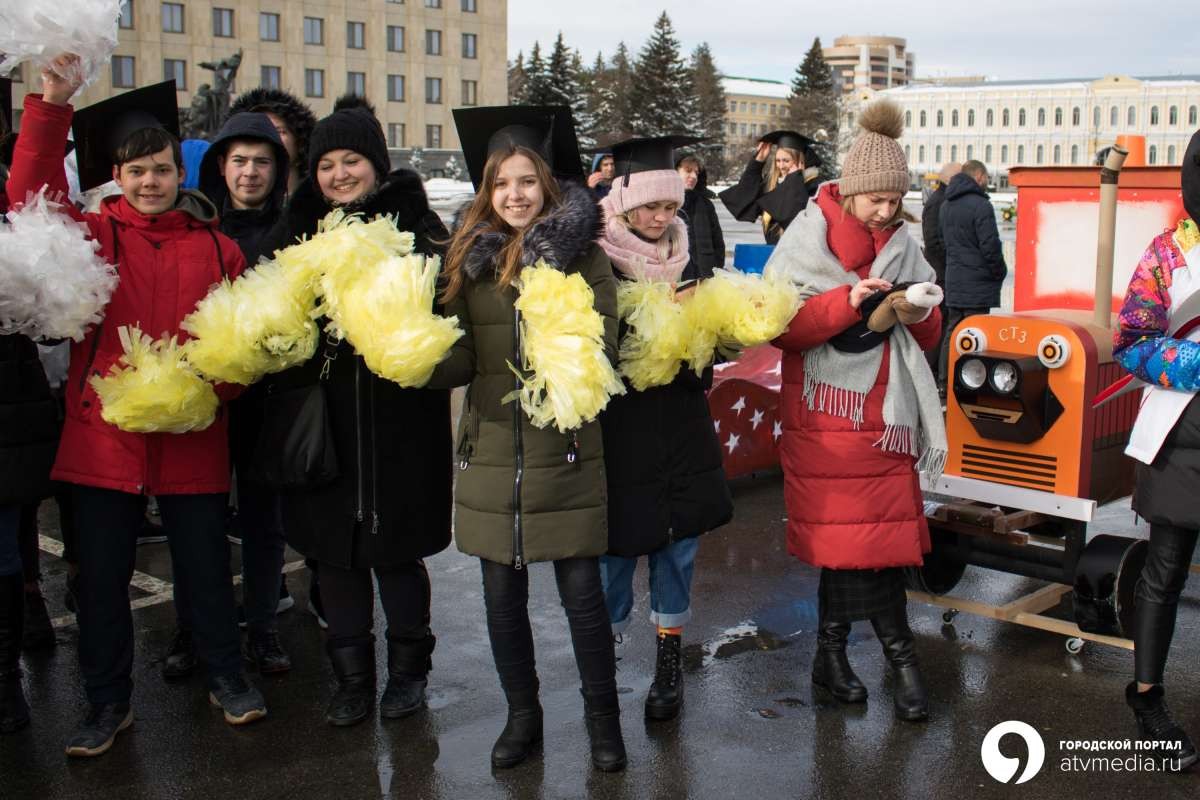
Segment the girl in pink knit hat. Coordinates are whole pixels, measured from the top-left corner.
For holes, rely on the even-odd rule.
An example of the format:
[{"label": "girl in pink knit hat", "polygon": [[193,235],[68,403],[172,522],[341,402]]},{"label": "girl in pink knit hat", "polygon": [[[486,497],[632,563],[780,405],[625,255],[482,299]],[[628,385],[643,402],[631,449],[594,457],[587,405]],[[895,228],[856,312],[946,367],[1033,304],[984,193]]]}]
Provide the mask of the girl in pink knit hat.
[{"label": "girl in pink knit hat", "polygon": [[[722,467],[722,455],[705,395],[712,382],[711,368],[700,376],[683,367],[669,383],[637,390],[631,385],[624,396],[614,397],[601,415],[608,491],[609,551],[600,560],[606,603],[614,633],[620,635],[629,626],[633,604],[633,579],[638,557],[649,557],[651,621],[658,627],[657,671],[644,705],[647,719],[668,720],[678,715],[683,701],[681,630],[690,617],[690,591],[699,535],[730,521],[734,507]],[[695,140],[664,137],[623,142],[613,148],[616,171],[609,194],[601,202],[607,220],[599,243],[609,256],[619,279],[660,281],[676,286],[689,260],[686,224],[675,214],[684,200],[684,183],[674,168],[674,146]]]},{"label": "girl in pink knit hat", "polygon": [[822,184],[813,201],[788,227],[766,268],[768,276],[785,276],[802,287],[805,303],[775,345],[783,350],[781,408],[783,427],[780,452],[785,479],[789,551],[807,564],[820,567],[818,648],[811,679],[843,703],[865,702],[868,692],[851,668],[845,651],[852,622],[869,618],[895,675],[892,698],[899,718],[917,721],[927,716],[927,700],[907,619],[904,567],[919,566],[930,545],[917,470],[918,464],[937,472],[946,454],[945,430],[935,381],[922,351],[939,343],[941,293],[933,283],[935,275],[901,221],[901,202],[910,180],[904,152],[896,141],[903,128],[902,112],[893,102],[881,100],[861,114],[861,131],[845,159],[841,180]]}]

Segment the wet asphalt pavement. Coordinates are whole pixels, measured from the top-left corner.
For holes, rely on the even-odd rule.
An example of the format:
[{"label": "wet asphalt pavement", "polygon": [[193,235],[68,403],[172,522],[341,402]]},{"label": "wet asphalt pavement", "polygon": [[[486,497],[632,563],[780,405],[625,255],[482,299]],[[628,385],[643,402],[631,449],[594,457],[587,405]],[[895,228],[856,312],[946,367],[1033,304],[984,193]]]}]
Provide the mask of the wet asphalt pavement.
[{"label": "wet asphalt pavement", "polygon": [[[478,563],[452,549],[428,560],[433,583],[433,626],[438,639],[427,709],[403,721],[371,720],[351,729],[332,729],[321,721],[332,677],[322,650],[322,633],[306,611],[307,572],[300,568],[288,577],[298,607],[280,616],[281,634],[296,666],[287,676],[257,680],[271,707],[268,719],[241,729],[230,728],[207,702],[202,678],[168,685],[159,675],[159,659],[172,637],[173,605],[161,601],[136,610],[135,724],[105,757],[68,761],[61,748],[83,710],[73,625],[61,627],[55,651],[25,657],[27,688],[35,715],[31,728],[0,740],[0,798],[422,798],[464,798],[987,797],[1196,797],[1200,774],[1067,773],[1061,769],[1060,739],[1124,739],[1133,728],[1121,694],[1133,666],[1129,652],[1089,643],[1079,655],[1067,654],[1062,636],[964,615],[946,627],[937,608],[909,606],[931,698],[931,719],[922,725],[895,721],[880,649],[868,625],[855,625],[849,656],[872,695],[865,706],[843,707],[811,687],[817,573],[786,555],[780,475],[770,474],[735,481],[736,522],[703,538],[696,568],[692,622],[685,631],[687,700],[681,718],[670,723],[645,723],[641,709],[654,664],[654,631],[647,619],[644,566],[634,623],[617,652],[629,769],[612,776],[592,770],[569,637],[548,564],[532,567],[531,607],[546,716],[545,753],[512,770],[492,772],[487,756],[504,723],[505,708],[487,644]],[[1046,741],[1046,765],[1027,785],[1005,787],[981,767],[980,745],[991,726],[1011,718],[1032,724]],[[1194,671],[1200,655],[1200,582],[1187,589],[1167,679],[1173,707],[1184,724],[1200,735],[1200,685]],[[1037,583],[971,568],[955,592],[1002,602]],[[53,616],[62,615],[63,562],[44,552],[45,585]],[[139,548],[138,571],[170,581],[165,543]],[[1112,507],[1094,530],[1132,532],[1132,513]],[[43,508],[44,536],[57,537],[52,504]],[[1003,751],[1024,758],[1011,736]],[[376,649],[382,673],[386,658],[382,641]]]}]

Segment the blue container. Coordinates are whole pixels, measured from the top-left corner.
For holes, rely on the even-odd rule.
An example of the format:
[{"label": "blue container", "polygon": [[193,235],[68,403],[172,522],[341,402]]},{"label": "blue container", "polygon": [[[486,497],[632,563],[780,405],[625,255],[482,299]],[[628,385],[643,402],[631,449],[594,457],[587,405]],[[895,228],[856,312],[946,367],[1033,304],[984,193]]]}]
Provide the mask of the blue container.
[{"label": "blue container", "polygon": [[734,246],[733,267],[743,272],[761,274],[775,247],[774,245],[762,244],[743,244],[739,243]]}]

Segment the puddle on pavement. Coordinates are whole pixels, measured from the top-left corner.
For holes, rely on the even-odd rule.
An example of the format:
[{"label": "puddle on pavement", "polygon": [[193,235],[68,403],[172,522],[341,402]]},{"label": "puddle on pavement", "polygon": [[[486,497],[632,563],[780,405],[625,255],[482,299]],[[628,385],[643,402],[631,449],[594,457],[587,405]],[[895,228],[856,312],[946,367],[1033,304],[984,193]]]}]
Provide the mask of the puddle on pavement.
[{"label": "puddle on pavement", "polygon": [[717,636],[703,643],[685,646],[683,653],[684,668],[690,672],[709,666],[717,659],[724,660],[748,652],[777,650],[788,646],[790,642],[771,631],[760,627],[756,623],[747,621],[727,629]]}]

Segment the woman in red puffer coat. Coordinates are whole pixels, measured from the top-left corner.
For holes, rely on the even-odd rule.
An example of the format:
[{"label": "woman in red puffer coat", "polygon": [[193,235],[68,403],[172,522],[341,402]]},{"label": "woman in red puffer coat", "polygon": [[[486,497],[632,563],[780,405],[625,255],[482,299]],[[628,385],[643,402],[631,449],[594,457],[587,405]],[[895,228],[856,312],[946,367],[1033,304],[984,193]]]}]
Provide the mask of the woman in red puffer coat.
[{"label": "woman in red puffer coat", "polygon": [[900,221],[901,200],[910,180],[903,152],[895,140],[903,129],[899,108],[886,100],[869,108],[860,121],[863,129],[847,157],[841,181],[822,185],[815,199],[789,227],[766,269],[802,285],[807,301],[775,344],[783,351],[781,458],[785,476],[789,552],[822,570],[819,594],[820,622],[813,680],[843,702],[863,702],[868,694],[846,659],[846,642],[852,621],[869,618],[897,675],[894,698],[898,716],[911,721],[925,718],[928,709],[907,620],[903,567],[920,565],[930,546],[916,466],[919,458],[938,470],[945,453],[945,433],[935,383],[922,351],[937,345],[940,331],[939,292],[929,286],[935,276]]}]

